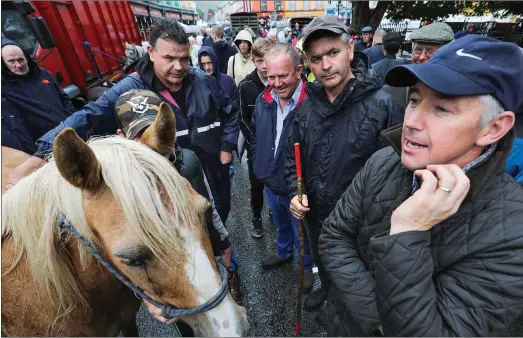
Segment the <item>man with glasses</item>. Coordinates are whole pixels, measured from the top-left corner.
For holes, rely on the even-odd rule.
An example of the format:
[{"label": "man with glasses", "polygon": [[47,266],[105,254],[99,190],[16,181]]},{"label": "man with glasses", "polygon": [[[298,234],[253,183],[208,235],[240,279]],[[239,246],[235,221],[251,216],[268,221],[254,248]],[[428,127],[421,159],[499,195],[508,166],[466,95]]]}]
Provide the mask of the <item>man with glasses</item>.
[{"label": "man with glasses", "polygon": [[454,34],[452,28],[445,23],[440,22],[436,22],[429,25],[425,26],[411,34],[410,38],[412,42],[412,62],[415,64],[423,64],[427,62],[437,50],[454,39]]},{"label": "man with glasses", "polygon": [[[436,22],[425,26],[414,32],[410,35],[410,39],[412,42],[412,63],[417,64],[423,64],[427,63],[434,53],[443,46],[453,41],[454,35],[452,28],[448,24],[440,22]],[[382,88],[387,92],[392,95],[394,99],[404,107],[406,107],[408,100],[408,87],[393,87],[386,85]]]}]

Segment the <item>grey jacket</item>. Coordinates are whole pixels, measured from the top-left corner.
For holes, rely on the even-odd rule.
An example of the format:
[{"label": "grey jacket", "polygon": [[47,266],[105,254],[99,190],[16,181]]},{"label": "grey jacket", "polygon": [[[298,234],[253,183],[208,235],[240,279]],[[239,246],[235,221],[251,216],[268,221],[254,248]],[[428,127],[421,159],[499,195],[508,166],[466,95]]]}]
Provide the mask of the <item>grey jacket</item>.
[{"label": "grey jacket", "polygon": [[385,336],[476,336],[495,335],[514,322],[523,310],[523,188],[504,172],[506,159],[514,137],[513,130],[500,141],[490,157],[475,163],[477,167],[465,171],[471,182],[471,189],[456,214],[435,226],[429,231],[413,231],[389,235],[391,213],[410,196],[413,190],[413,173],[402,166],[400,158],[401,129],[395,126],[382,134],[395,146],[383,149],[374,154],[354,179],[325,223],[319,241],[321,258],[333,284],[325,310],[331,321],[328,328],[329,335],[369,335],[381,328]]}]

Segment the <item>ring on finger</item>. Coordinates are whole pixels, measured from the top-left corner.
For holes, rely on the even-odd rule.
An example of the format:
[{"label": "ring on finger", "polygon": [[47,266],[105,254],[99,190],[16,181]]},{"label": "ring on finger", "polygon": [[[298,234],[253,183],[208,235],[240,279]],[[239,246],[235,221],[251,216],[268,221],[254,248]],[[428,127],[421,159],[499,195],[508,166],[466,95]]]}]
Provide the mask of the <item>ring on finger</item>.
[{"label": "ring on finger", "polygon": [[452,190],[442,186],[438,186],[438,190],[439,189],[447,193],[450,193],[451,191]]}]

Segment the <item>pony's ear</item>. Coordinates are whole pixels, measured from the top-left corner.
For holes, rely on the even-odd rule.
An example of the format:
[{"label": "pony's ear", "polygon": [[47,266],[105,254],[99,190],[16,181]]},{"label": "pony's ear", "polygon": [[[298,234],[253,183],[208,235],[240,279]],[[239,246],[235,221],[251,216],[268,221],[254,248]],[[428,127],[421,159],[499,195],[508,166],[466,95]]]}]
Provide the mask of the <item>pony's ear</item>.
[{"label": "pony's ear", "polygon": [[94,192],[101,188],[103,181],[100,164],[97,159],[94,153],[90,148],[76,133],[73,129],[68,128],[60,132],[56,138],[53,145],[53,153],[57,167],[61,175],[71,184],[83,190]]},{"label": "pony's ear", "polygon": [[176,136],[176,124],[175,113],[167,103],[162,102],[159,108],[159,111],[153,124],[146,130],[141,138],[141,142],[145,144],[158,153],[167,157],[171,155],[174,149]]}]

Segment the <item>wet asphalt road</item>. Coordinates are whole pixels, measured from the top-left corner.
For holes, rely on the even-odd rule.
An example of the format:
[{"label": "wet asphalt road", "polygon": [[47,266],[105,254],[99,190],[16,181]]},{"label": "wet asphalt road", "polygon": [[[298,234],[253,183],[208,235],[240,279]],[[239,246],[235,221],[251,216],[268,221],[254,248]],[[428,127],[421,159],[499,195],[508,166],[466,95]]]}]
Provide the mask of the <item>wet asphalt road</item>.
[{"label": "wet asphalt road", "polygon": [[[226,225],[229,232],[232,244],[237,253],[241,265],[239,270],[241,278],[244,302],[251,324],[250,336],[292,336],[294,331],[298,270],[295,262],[290,262],[276,269],[267,271],[262,269],[261,262],[265,256],[275,252],[276,231],[273,225],[268,220],[268,211],[266,203],[262,214],[264,231],[262,239],[253,239],[249,233],[251,219],[249,185],[246,156],[240,164],[235,158],[235,172],[231,211]],[[172,327],[163,324],[155,320],[143,305],[137,316],[137,322],[140,336],[164,337],[175,335]],[[302,310],[302,333],[307,336],[323,336],[327,333],[314,321],[315,313]],[[512,337],[523,336],[523,315],[517,323],[499,335]],[[316,274],[315,287],[318,287],[319,280]]]}]

